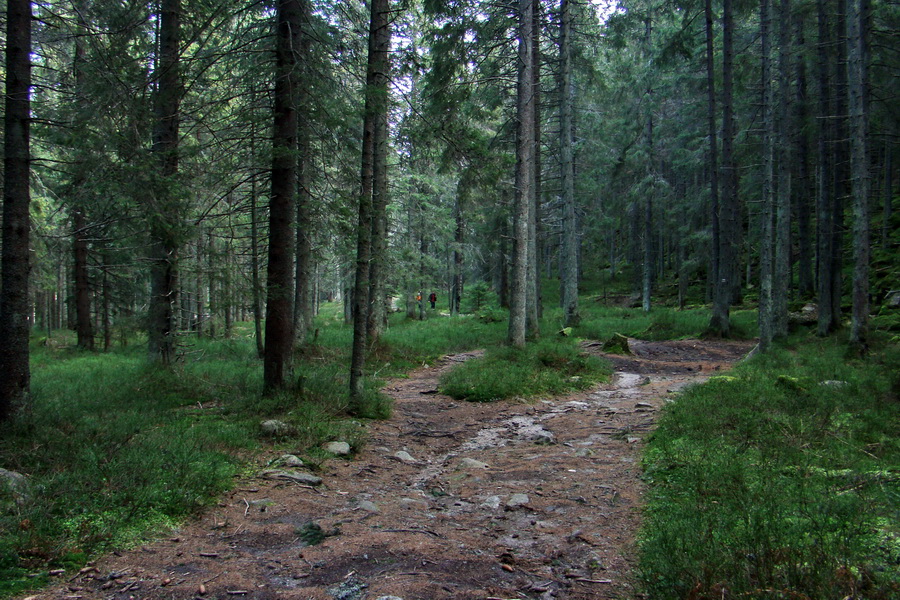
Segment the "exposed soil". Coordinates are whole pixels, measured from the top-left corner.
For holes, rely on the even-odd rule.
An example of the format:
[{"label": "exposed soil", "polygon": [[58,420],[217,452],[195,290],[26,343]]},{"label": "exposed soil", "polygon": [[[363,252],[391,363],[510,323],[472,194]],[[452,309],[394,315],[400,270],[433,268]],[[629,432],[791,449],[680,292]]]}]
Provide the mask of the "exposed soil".
[{"label": "exposed soil", "polygon": [[[367,447],[350,459],[335,458],[324,464],[321,487],[257,478],[242,481],[221,503],[171,537],[98,561],[93,569],[63,574],[59,585],[33,598],[118,600],[215,598],[220,599],[375,600],[389,595],[407,600],[466,599],[592,599],[632,597],[633,542],[639,524],[642,489],[638,460],[644,437],[654,426],[658,409],[683,387],[723,370],[750,350],[752,343],[699,341],[649,342],[630,340],[632,356],[608,356],[618,371],[612,381],[589,392],[531,402],[476,404],[457,401],[436,393],[439,374],[474,354],[452,356],[389,383],[385,390],[396,400],[392,419],[371,424]],[[326,537],[316,545],[305,544],[319,527]],[[587,351],[600,354],[599,344],[585,344]],[[405,450],[414,461],[394,456]]]}]

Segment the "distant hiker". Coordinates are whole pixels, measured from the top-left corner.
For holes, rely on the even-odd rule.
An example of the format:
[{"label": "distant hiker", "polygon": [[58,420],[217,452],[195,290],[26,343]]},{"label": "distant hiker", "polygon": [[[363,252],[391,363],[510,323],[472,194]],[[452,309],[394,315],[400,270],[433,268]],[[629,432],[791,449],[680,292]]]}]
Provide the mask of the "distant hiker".
[{"label": "distant hiker", "polygon": [[422,295],[420,291],[416,296],[416,302],[421,302],[422,298]]},{"label": "distant hiker", "polygon": [[436,303],[437,297],[435,292],[432,292],[429,297],[430,305],[431,303],[431,308],[434,309]]}]

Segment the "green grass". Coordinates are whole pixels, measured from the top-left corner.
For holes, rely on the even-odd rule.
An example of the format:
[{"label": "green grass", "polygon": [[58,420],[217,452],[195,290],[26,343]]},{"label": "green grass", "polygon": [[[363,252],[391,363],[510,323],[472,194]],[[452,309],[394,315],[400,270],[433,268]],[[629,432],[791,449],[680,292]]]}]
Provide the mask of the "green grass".
[{"label": "green grass", "polygon": [[568,338],[548,338],[528,345],[524,348],[496,347],[489,349],[484,358],[468,360],[442,376],[440,386],[441,392],[455,398],[478,402],[556,395],[587,388],[609,376],[609,366],[598,358],[586,355],[580,351],[574,341]]},{"label": "green grass", "polygon": [[[31,411],[3,430],[0,445],[0,461],[7,468],[29,475],[32,500],[19,508],[7,503],[0,517],[0,594],[15,593],[39,583],[27,577],[31,572],[61,567],[95,553],[139,539],[149,531],[173,524],[228,488],[239,466],[234,453],[254,449],[254,434],[247,421],[224,418],[212,395],[189,388],[176,374],[150,368],[144,364],[143,354],[130,351],[102,355],[41,348],[36,351],[32,385],[33,400]],[[200,409],[199,403],[208,403],[210,408]]]},{"label": "green grass", "polygon": [[[664,307],[655,307],[648,313],[635,309],[608,307],[601,302],[588,300],[581,303],[582,322],[574,330],[580,338],[606,340],[617,332],[629,337],[650,340],[666,340],[699,337],[709,324],[710,314],[708,308],[690,308],[683,310]],[[738,339],[748,339],[756,336],[756,312],[748,310],[734,310],[731,314],[733,332],[732,336]]]},{"label": "green grass", "polygon": [[[128,546],[179,523],[228,489],[262,446],[270,444],[317,459],[321,443],[339,438],[358,448],[365,440],[363,422],[348,416],[346,375],[340,352],[332,356],[327,348],[319,349],[321,359],[298,365],[296,386],[272,397],[261,396],[261,367],[248,326],[240,325],[231,339],[181,338],[179,360],[170,371],[146,365],[146,346],[135,342],[107,353],[76,352],[70,332],[55,332],[50,342],[38,335],[32,350],[32,409],[0,432],[0,466],[28,475],[33,499],[20,507],[0,495],[0,597],[39,587],[48,568],[81,566],[87,558],[112,548]],[[384,417],[390,407],[373,382],[357,417]],[[275,417],[292,424],[293,434],[278,440],[261,440],[259,421]]]},{"label": "green grass", "polygon": [[666,410],[645,454],[645,474],[650,487],[640,543],[640,578],[649,598],[857,598],[884,599],[900,597],[900,404],[897,397],[900,354],[896,345],[885,346],[867,361],[847,361],[844,345],[832,339],[794,338],[795,347],[780,348],[737,367],[732,373],[686,391]]}]

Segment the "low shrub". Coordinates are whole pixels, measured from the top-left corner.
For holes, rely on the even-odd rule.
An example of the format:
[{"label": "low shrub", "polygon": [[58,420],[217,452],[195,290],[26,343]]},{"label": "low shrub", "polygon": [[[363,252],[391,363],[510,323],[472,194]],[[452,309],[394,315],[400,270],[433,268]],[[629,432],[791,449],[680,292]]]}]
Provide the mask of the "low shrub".
[{"label": "low shrub", "polygon": [[647,447],[644,464],[648,489],[644,524],[640,537],[640,579],[649,598],[855,598],[886,599],[900,597],[900,421],[893,373],[900,371],[900,351],[888,346],[866,361],[846,362],[843,345],[832,340],[793,339],[790,346],[758,356],[737,367],[729,376],[713,378],[706,385],[691,387],[667,408]]}]

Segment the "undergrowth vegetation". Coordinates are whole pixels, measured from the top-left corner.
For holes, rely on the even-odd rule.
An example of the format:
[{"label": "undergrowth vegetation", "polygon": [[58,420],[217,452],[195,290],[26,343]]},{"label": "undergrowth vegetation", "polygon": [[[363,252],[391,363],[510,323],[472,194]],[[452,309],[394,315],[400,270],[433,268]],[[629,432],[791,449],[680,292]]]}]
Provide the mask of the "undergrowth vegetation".
[{"label": "undergrowth vegetation", "polygon": [[[430,309],[422,322],[394,313],[380,341],[369,350],[365,399],[352,407],[348,400],[348,363],[352,335],[338,304],[325,305],[308,344],[298,351],[292,388],[271,396],[261,396],[261,371],[250,324],[238,324],[229,339],[182,337],[180,361],[170,370],[147,367],[144,340],[135,339],[106,353],[75,352],[71,332],[36,333],[32,354],[32,409],[0,431],[0,466],[28,476],[27,495],[0,490],[0,597],[41,587],[52,568],[76,568],[100,552],[133,544],[173,526],[211,502],[239,477],[252,473],[261,452],[300,454],[313,469],[325,459],[322,443],[341,439],[357,450],[366,442],[366,419],[390,416],[390,399],[379,391],[382,382],[447,354],[485,348],[485,357],[465,362],[441,379],[442,392],[472,401],[549,396],[588,388],[611,373],[604,362],[580,352],[580,339],[606,340],[616,333],[651,340],[697,337],[707,327],[708,310],[656,308],[649,314],[586,298],[580,325],[563,331],[553,285],[547,285],[541,339],[522,349],[504,347],[507,314],[487,288],[473,290],[468,299],[470,313],[453,318]],[[640,545],[642,582],[651,598],[722,598],[794,598],[900,598],[900,472],[900,427],[897,396],[900,359],[895,338],[865,361],[846,362],[841,341],[794,338],[794,345],[748,361],[732,372],[685,392],[667,411],[644,459],[650,499]],[[744,338],[755,335],[755,312],[734,311],[735,331]],[[290,426],[281,437],[263,438],[259,422],[275,418]],[[888,314],[876,328],[884,338],[894,335]]]},{"label": "undergrowth vegetation", "polygon": [[[505,329],[501,323],[487,324],[467,315],[451,321],[433,312],[425,323],[394,315],[378,346],[371,348],[364,400],[352,407],[348,400],[348,363],[352,330],[342,322],[338,304],[326,305],[317,321],[314,339],[298,353],[293,387],[276,395],[261,396],[261,371],[250,324],[237,324],[229,339],[182,337],[178,361],[170,371],[147,366],[145,341],[138,333],[106,353],[76,352],[72,332],[35,332],[32,353],[32,409],[0,431],[0,467],[28,476],[28,488],[25,497],[0,486],[0,597],[43,586],[49,570],[82,566],[89,557],[115,547],[124,547],[172,527],[207,504],[233,485],[235,477],[246,473],[259,451],[271,447],[303,455],[313,469],[324,457],[322,443],[339,439],[358,449],[366,440],[365,419],[389,417],[391,410],[390,399],[379,391],[381,378],[398,375],[449,352],[466,350],[502,342]],[[270,440],[262,437],[259,422],[274,417],[290,426],[287,434]]]},{"label": "undergrowth vegetation", "polygon": [[645,475],[650,486],[640,547],[642,581],[650,598],[842,599],[847,598],[887,599],[900,597],[900,403],[900,351],[893,343],[882,346],[866,361],[847,360],[845,342],[795,336],[790,345],[750,359],[730,373],[688,390],[667,408],[645,454]]},{"label": "undergrowth vegetation", "polygon": [[565,338],[548,338],[528,345],[524,348],[502,347],[490,348],[483,359],[469,360],[442,376],[440,386],[441,392],[454,398],[478,402],[484,402],[512,398],[529,398],[562,394],[572,391],[586,389],[609,376],[610,370],[608,365],[596,357],[585,355],[575,343]]}]

